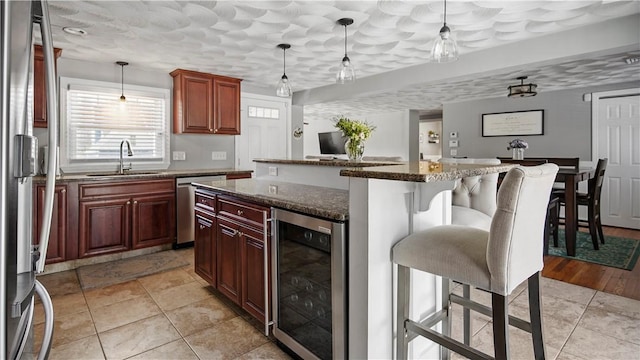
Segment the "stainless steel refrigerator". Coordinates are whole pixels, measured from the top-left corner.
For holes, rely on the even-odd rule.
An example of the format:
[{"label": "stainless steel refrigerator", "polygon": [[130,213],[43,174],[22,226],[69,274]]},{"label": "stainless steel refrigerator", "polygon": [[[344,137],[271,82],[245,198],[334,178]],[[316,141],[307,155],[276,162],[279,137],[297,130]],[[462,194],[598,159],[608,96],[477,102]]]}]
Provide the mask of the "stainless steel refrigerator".
[{"label": "stainless steel refrigerator", "polygon": [[[45,360],[48,356],[53,330],[53,310],[50,297],[44,288],[36,279],[36,274],[43,271],[47,250],[53,203],[56,168],[55,160],[50,162],[47,173],[52,177],[47,179],[44,215],[41,234],[32,234],[32,178],[36,172],[38,146],[37,138],[33,136],[33,30],[40,28],[45,58],[45,68],[47,88],[47,100],[50,152],[56,152],[57,108],[56,81],[54,71],[52,41],[46,1],[1,1],[0,3],[0,49],[1,53],[0,104],[1,119],[0,130],[0,298],[2,309],[0,316],[0,359],[17,359],[35,357]],[[32,323],[34,307],[34,295],[39,295],[44,306],[46,319],[43,343],[40,353],[34,354]],[[33,240],[37,235],[40,245],[34,247]]]}]

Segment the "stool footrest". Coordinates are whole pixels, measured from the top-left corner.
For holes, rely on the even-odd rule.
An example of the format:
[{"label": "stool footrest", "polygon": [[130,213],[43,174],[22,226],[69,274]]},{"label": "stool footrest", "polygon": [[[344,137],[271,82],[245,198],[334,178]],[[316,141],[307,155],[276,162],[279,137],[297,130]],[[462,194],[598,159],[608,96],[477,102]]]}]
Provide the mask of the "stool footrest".
[{"label": "stool footrest", "polygon": [[[421,327],[430,328],[441,322],[443,320],[448,316],[448,312],[445,308],[431,315],[419,323]],[[406,341],[411,341],[419,335],[414,333],[412,334],[407,334],[408,340]],[[406,321],[411,321],[410,319]]]},{"label": "stool footrest", "polygon": [[405,320],[405,327],[407,331],[415,333],[441,345],[472,360],[494,360],[494,357],[479,351],[449,337],[441,334],[429,328],[425,328],[419,323],[409,320]]},{"label": "stool footrest", "polygon": [[[455,294],[450,294],[450,301],[458,304],[466,308],[468,308],[489,317],[492,317],[492,310],[491,308]],[[531,333],[532,331],[531,323],[516,317],[509,315],[509,324],[527,332]]]}]

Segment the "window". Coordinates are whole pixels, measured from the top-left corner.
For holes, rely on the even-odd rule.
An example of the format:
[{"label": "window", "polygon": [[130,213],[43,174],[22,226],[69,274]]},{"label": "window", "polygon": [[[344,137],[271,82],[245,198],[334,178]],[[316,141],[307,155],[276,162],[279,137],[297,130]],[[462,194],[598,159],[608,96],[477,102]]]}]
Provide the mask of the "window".
[{"label": "window", "polygon": [[258,107],[254,106],[249,106],[248,109],[248,116],[254,118],[260,118],[279,119],[279,109],[275,108]]},{"label": "window", "polygon": [[119,101],[121,83],[110,83],[68,78],[61,78],[60,112],[61,116],[61,159],[60,157],[62,171],[72,172],[97,170],[102,171],[116,170],[120,155],[120,145],[123,140],[129,140],[134,153],[133,157],[127,157],[124,150],[125,163],[132,163],[133,170],[148,169],[166,169],[169,165],[169,90],[165,89],[125,85],[126,102]]}]

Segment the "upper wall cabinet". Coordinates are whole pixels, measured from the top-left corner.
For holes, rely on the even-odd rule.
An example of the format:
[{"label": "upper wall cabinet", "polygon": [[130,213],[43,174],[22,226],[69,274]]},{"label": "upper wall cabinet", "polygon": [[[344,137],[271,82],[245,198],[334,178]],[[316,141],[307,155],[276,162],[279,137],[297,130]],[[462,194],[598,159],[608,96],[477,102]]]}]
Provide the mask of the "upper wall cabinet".
[{"label": "upper wall cabinet", "polygon": [[170,75],[174,78],[173,91],[174,111],[173,132],[178,134],[183,133],[240,135],[240,85],[241,79],[220,76],[181,69],[173,70]]},{"label": "upper wall cabinet", "polygon": [[[47,105],[45,75],[44,57],[42,47],[39,45],[35,45],[34,48],[34,100],[34,127],[42,128],[46,128],[48,123],[47,116]],[[62,50],[54,47],[54,56],[56,60],[60,57]]]}]

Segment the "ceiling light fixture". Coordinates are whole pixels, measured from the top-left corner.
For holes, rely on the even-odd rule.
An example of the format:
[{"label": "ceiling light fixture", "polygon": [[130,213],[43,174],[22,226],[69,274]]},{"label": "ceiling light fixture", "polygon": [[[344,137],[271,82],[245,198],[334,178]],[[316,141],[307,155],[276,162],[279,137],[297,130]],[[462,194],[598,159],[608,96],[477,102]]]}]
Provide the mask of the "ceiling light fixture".
[{"label": "ceiling light fixture", "polygon": [[292,91],[287,75],[286,77],[286,50],[292,46],[289,44],[283,43],[276,46],[283,50],[283,74],[277,85],[276,91],[276,95],[280,97],[291,97]]},{"label": "ceiling light fixture", "polygon": [[537,95],[537,85],[532,83],[524,84],[524,80],[528,79],[527,75],[516,78],[522,82],[517,85],[509,86],[508,89],[509,91],[508,96],[509,98],[516,97],[529,97]]},{"label": "ceiling light fixture", "polygon": [[83,36],[87,34],[87,31],[83,29],[79,28],[67,27],[63,27],[62,30],[67,33],[72,35],[79,36]]},{"label": "ceiling light fixture", "polygon": [[347,54],[347,26],[353,24],[354,20],[351,18],[342,18],[337,21],[338,25],[344,26],[345,38],[345,43],[344,47],[345,49],[345,53],[343,58],[340,64],[339,70],[336,76],[336,83],[340,84],[351,83],[355,82],[356,77],[355,74],[355,69],[352,64]]},{"label": "ceiling light fixture", "polygon": [[123,72],[124,66],[126,66],[130,63],[122,61],[117,61],[116,64],[120,66],[121,66],[121,95],[120,100],[121,102],[125,102],[126,101],[126,97],[124,95],[123,88],[124,80],[124,76]]},{"label": "ceiling light fixture", "polygon": [[451,31],[446,22],[446,0],[444,0],[444,19],[442,28],[441,28],[438,36],[434,42],[431,53],[431,61],[441,63],[456,61],[458,58],[458,48],[456,42],[451,36]]}]

